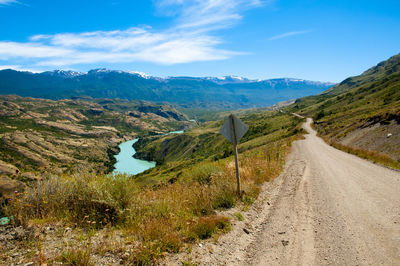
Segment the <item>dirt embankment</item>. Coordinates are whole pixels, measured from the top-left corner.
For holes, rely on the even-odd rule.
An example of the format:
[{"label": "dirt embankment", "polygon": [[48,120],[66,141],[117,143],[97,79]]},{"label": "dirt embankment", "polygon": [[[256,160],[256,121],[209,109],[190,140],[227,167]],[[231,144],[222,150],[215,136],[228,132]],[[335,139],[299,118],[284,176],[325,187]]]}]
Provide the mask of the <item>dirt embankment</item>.
[{"label": "dirt embankment", "polygon": [[376,123],[359,128],[351,132],[344,137],[339,140],[341,144],[348,146],[356,147],[367,150],[371,150],[376,151],[380,153],[387,154],[395,160],[400,160],[400,124],[395,120],[391,120],[389,121]]}]

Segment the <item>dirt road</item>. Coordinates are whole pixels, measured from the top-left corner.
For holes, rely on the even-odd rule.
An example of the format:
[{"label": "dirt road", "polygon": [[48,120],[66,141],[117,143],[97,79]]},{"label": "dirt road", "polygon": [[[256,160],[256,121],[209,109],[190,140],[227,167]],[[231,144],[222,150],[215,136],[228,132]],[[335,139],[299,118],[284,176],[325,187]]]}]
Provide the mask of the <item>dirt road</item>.
[{"label": "dirt road", "polygon": [[231,232],[221,237],[217,243],[208,243],[196,247],[191,254],[181,260],[187,259],[206,265],[400,265],[400,173],[374,164],[333,148],[317,137],[315,131],[310,127],[311,119],[303,126],[310,134],[306,135],[306,139],[294,143],[293,150],[288,159],[284,173],[271,183],[266,184],[259,198],[250,211],[246,213],[244,222],[236,222]]}]

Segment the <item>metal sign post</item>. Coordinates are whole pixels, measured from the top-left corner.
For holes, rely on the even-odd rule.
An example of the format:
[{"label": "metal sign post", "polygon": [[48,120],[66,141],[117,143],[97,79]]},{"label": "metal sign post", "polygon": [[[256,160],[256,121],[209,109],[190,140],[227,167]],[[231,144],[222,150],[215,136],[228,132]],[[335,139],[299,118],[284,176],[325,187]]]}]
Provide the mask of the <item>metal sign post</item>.
[{"label": "metal sign post", "polygon": [[237,146],[237,144],[249,129],[247,125],[245,124],[238,118],[232,114],[231,114],[222,127],[221,126],[220,132],[224,137],[228,139],[233,145],[235,159],[236,173],[237,183],[237,187],[238,195],[241,196],[240,180],[239,165]]}]

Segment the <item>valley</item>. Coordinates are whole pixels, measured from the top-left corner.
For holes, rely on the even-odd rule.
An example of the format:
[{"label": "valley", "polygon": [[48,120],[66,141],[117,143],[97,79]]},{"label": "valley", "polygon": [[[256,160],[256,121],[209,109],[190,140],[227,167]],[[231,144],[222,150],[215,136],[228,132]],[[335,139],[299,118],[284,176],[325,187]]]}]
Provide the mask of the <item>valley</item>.
[{"label": "valley", "polygon": [[71,174],[77,172],[84,172],[107,173],[113,170],[115,162],[114,156],[118,151],[118,144],[142,135],[153,134],[162,134],[179,128],[190,127],[192,123],[188,121],[187,116],[167,105],[159,105],[137,101],[127,101],[112,99],[103,99],[93,100],[89,99],[63,100],[56,101],[43,99],[27,98],[16,96],[0,96],[0,137],[1,141],[0,162],[0,172],[1,178],[0,193],[5,195],[23,187],[26,182],[34,182],[42,179],[51,174]]},{"label": "valley", "polygon": [[[7,241],[0,242],[5,251],[2,259],[9,262],[16,260],[8,255],[20,249],[24,261],[34,260],[40,262],[68,262],[75,256],[90,256],[85,258],[97,264],[116,264],[121,262],[129,264],[149,264],[160,260],[168,254],[191,249],[194,243],[208,239],[217,238],[231,228],[231,220],[236,217],[219,213],[239,205],[244,210],[252,204],[260,192],[261,185],[277,176],[281,171],[293,140],[300,138],[302,119],[272,111],[263,111],[242,118],[254,129],[243,141],[240,147],[241,156],[242,186],[245,197],[241,198],[236,197],[231,151],[225,140],[214,141],[221,122],[211,122],[182,134],[176,134],[142,137],[153,141],[142,143],[145,145],[161,143],[170,139],[169,148],[177,152],[176,156],[168,157],[156,167],[133,177],[124,174],[114,175],[112,179],[106,174],[81,172],[52,176],[27,188],[24,193],[12,195],[13,200],[5,206],[5,213],[14,213],[14,222],[17,228],[31,228],[15,232],[12,226],[5,227],[12,233],[2,233]],[[39,251],[41,242],[47,248],[42,251],[42,258],[28,252],[22,247],[31,241],[32,250]],[[46,228],[46,238],[39,240],[35,237],[36,231],[43,226]],[[172,143],[183,143],[178,150]],[[216,150],[220,150],[218,157],[213,154]],[[186,138],[186,142],[180,142],[179,138]],[[86,235],[89,231],[93,232],[92,236]],[[66,232],[61,228],[70,228]],[[82,234],[89,237],[80,238]],[[19,242],[14,236],[23,240]],[[35,206],[33,209],[26,206]]]},{"label": "valley", "polygon": [[[275,92],[284,87],[288,93],[293,83],[300,84],[299,91],[316,90],[315,84],[299,80],[275,80],[274,88],[268,91],[264,85],[273,81],[254,81],[236,78],[172,78],[161,80],[135,73],[101,70],[90,73],[54,72],[38,74],[4,71],[0,74],[25,75],[36,81],[13,91],[25,96],[23,89],[50,99],[6,95],[0,96],[0,185],[2,198],[0,215],[10,218],[10,224],[0,227],[0,258],[7,263],[33,263],[100,264],[235,265],[239,264],[260,265],[382,264],[398,265],[398,239],[399,173],[392,168],[400,168],[399,114],[400,106],[400,55],[396,55],[357,76],[351,77],[313,96],[299,97],[291,94],[296,100],[276,103],[291,97],[276,97]],[[232,145],[218,132],[228,113],[235,113],[250,129],[238,145],[243,196],[237,197]],[[121,142],[131,144],[136,151],[134,158],[155,162],[155,166],[133,176],[128,173],[116,173],[111,176]],[[161,100],[168,93],[174,100],[158,103],[144,101],[138,93],[138,99],[130,99],[136,91],[117,98],[123,90],[101,90],[110,82],[117,82],[122,76],[128,84],[134,79],[147,84],[137,89],[148,90],[148,83],[159,84],[145,93],[157,93]],[[30,87],[41,83],[57,84],[62,78],[66,83],[53,91],[46,89],[37,92]],[[95,79],[91,87],[77,96],[81,82],[88,82],[89,78]],[[274,106],[267,107],[266,92],[270,92]],[[209,93],[204,93],[199,84],[207,84]],[[232,99],[224,94],[223,89],[230,90]],[[253,96],[236,97],[245,91]],[[175,98],[182,90],[189,94]],[[218,100],[205,102],[203,96]],[[52,79],[54,83],[42,79],[43,75]],[[72,85],[77,87],[67,95]],[[263,101],[264,107],[256,108]],[[172,131],[180,134],[167,134]]]}]

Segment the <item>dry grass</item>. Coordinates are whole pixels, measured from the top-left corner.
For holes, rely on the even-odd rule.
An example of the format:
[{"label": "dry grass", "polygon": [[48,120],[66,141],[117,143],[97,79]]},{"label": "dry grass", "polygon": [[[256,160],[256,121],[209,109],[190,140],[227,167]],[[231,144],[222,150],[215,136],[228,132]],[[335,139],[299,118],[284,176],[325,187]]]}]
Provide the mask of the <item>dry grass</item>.
[{"label": "dry grass", "polygon": [[329,139],[325,138],[324,138],[327,143],[332,146],[343,151],[371,161],[377,163],[393,168],[398,169],[400,169],[400,162],[398,161],[393,160],[390,156],[386,154],[382,154],[375,151],[358,148],[344,145]]},{"label": "dry grass", "polygon": [[91,261],[91,249],[92,248],[88,247],[83,249],[77,248],[70,248],[63,252],[61,256],[57,259],[64,264],[68,265],[79,266],[85,266],[94,265]]},{"label": "dry grass", "polygon": [[[13,215],[15,223],[25,225],[37,221],[60,221],[69,226],[96,230],[104,227],[117,229],[121,229],[125,237],[132,239],[132,250],[124,262],[130,264],[148,264],[153,263],[166,254],[179,252],[184,248],[197,241],[213,237],[230,230],[230,219],[216,214],[216,210],[227,209],[239,204],[250,204],[255,200],[260,190],[261,184],[277,176],[281,170],[291,142],[296,137],[291,137],[246,152],[240,155],[241,169],[240,169],[243,198],[237,197],[235,171],[232,157],[215,162],[202,162],[184,170],[173,183],[167,182],[154,186],[145,186],[137,181],[124,175],[109,176],[84,173],[75,175],[54,177],[40,182],[34,187],[21,194],[16,194],[6,209],[8,215]],[[83,251],[68,249],[60,255],[59,260],[76,265],[90,265],[90,248]],[[109,245],[104,251],[97,248],[99,253],[111,251],[115,245]]]}]

